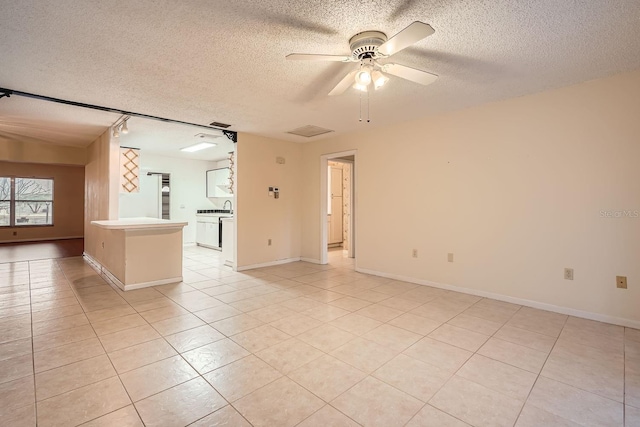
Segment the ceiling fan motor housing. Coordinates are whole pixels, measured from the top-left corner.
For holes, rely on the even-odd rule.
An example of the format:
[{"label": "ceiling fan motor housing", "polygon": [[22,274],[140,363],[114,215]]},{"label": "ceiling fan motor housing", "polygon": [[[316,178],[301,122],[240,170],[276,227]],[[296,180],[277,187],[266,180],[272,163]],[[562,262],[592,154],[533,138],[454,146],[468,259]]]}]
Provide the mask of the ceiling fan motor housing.
[{"label": "ceiling fan motor housing", "polygon": [[359,33],[352,37],[349,42],[353,58],[359,60],[384,56],[378,53],[378,48],[387,41],[387,37],[384,33],[377,31],[368,31]]}]

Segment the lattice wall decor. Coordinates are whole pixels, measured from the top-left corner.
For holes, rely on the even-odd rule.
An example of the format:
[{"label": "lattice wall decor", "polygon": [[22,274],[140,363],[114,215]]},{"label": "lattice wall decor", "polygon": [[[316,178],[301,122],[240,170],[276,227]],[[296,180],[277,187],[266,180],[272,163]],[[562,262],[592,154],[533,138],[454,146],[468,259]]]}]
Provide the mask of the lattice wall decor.
[{"label": "lattice wall decor", "polygon": [[234,152],[229,152],[229,170],[230,168],[229,177],[229,193],[234,194],[235,169]]},{"label": "lattice wall decor", "polygon": [[120,148],[120,181],[121,185],[120,190],[121,193],[135,193],[139,192],[139,171],[140,157],[138,149],[128,148]]}]

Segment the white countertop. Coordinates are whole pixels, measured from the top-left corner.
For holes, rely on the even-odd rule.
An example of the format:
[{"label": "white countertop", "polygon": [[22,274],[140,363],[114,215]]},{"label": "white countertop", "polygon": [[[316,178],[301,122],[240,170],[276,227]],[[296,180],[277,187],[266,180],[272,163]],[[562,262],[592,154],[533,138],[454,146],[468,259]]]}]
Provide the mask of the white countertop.
[{"label": "white countertop", "polygon": [[107,229],[142,229],[165,228],[170,228],[183,227],[188,225],[188,222],[173,220],[168,220],[144,217],[138,218],[127,218],[115,220],[92,221],[91,224]]}]

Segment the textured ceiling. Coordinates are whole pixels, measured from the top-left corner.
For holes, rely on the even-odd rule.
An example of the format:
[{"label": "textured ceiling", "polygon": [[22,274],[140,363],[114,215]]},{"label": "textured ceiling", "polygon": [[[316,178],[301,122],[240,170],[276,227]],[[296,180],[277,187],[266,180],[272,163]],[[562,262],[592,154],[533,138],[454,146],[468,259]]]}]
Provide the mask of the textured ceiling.
[{"label": "textured ceiling", "polygon": [[86,147],[104,132],[106,128],[113,124],[121,115],[48,102],[16,96],[0,99],[0,141],[27,141],[41,143],[52,143],[69,146]]},{"label": "textured ceiling", "polygon": [[[215,1],[207,0],[175,1],[149,0],[100,2],[81,0],[3,0],[0,6],[0,86],[28,92],[202,124],[215,120],[233,124],[231,129],[296,141],[308,140],[283,133],[308,123],[332,129],[339,133],[373,127],[539,91],[640,68],[640,0],[491,0],[460,1],[440,0],[357,1],[341,0],[269,1],[249,0]],[[325,96],[354,64],[288,61],[283,58],[291,52],[308,53],[349,54],[348,39],[357,32],[380,29],[390,37],[417,19],[433,26],[435,34],[393,57],[393,61],[440,75],[434,84],[424,87],[396,78],[371,96],[371,124],[358,123],[359,95],[352,89],[337,97]]]}]

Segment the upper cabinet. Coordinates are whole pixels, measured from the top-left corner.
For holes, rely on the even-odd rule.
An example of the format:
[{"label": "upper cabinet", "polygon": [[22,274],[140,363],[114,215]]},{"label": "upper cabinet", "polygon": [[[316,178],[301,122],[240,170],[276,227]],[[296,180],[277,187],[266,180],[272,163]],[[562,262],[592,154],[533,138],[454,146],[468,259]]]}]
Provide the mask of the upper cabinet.
[{"label": "upper cabinet", "polygon": [[207,171],[206,174],[207,190],[207,197],[222,197],[227,198],[232,196],[230,188],[230,168],[221,168]]}]

